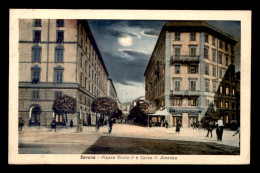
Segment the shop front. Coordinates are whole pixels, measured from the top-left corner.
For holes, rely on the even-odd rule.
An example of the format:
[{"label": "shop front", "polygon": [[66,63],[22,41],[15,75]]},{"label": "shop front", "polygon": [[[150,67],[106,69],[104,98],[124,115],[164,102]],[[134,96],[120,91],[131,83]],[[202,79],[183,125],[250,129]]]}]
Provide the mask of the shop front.
[{"label": "shop front", "polygon": [[157,111],[153,114],[148,114],[148,124],[150,127],[155,126],[159,126],[161,127],[165,125],[166,121],[166,116],[169,116],[169,112],[165,109],[163,110],[159,110]]}]

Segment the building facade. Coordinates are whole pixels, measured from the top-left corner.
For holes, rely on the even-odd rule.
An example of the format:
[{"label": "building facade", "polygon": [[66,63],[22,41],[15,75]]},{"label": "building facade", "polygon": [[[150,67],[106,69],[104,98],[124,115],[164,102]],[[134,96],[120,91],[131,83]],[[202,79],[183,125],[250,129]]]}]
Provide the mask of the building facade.
[{"label": "building facade", "polygon": [[73,120],[75,126],[81,118],[85,125],[95,124],[96,120],[95,115],[91,110],[91,104],[94,99],[98,97],[105,97],[107,94],[107,83],[108,73],[96,43],[86,20],[39,19],[21,19],[19,25],[19,116],[23,118],[26,124],[31,120],[32,124],[45,126],[50,125],[53,117],[59,125],[64,119],[63,115],[55,115],[52,110],[52,105],[55,99],[63,95],[67,95],[76,99],[77,110],[75,114],[68,115],[68,121]]},{"label": "building facade", "polygon": [[[201,121],[210,106],[216,109],[227,109],[226,114],[230,119],[229,114],[236,113],[232,106],[235,102],[235,95],[232,94],[236,87],[233,81],[225,82],[225,85],[220,85],[225,74],[230,65],[234,64],[234,47],[236,43],[235,39],[227,34],[211,26],[204,22],[198,21],[170,21],[165,24],[162,29],[144,74],[145,78],[145,96],[146,100],[154,102],[158,109],[166,108],[169,114],[162,118],[168,121],[170,126],[175,126],[177,121],[181,121],[184,127],[190,127],[194,121]],[[229,94],[220,95],[222,97],[214,97],[218,91]],[[228,122],[228,118],[224,117],[224,123]]]},{"label": "building facade", "polygon": [[109,97],[116,101],[117,103],[117,105],[120,110],[122,109],[121,106],[121,102],[119,101],[115,87],[113,83],[113,80],[109,78],[107,80],[107,97]]}]

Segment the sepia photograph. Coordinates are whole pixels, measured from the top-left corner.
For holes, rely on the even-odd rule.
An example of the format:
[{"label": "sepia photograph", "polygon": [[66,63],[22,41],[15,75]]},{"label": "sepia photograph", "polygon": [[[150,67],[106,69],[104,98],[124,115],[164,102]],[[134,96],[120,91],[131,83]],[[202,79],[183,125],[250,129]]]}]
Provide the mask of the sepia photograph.
[{"label": "sepia photograph", "polygon": [[221,11],[129,10],[79,10],[17,9],[10,9],[10,55],[9,88],[9,164],[250,164],[250,109],[251,15],[250,11]]}]

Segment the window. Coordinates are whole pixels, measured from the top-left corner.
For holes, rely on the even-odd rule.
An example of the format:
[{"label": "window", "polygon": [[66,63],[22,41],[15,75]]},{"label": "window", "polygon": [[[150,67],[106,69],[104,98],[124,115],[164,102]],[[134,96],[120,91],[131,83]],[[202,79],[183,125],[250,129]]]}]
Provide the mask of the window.
[{"label": "window", "polygon": [[85,77],[85,86],[87,89],[87,77]]},{"label": "window", "polygon": [[175,78],[174,83],[174,90],[176,91],[180,91],[181,87],[181,80],[176,80]]},{"label": "window", "polygon": [[204,58],[209,59],[209,51],[207,47],[205,47],[204,50]]},{"label": "window", "polygon": [[55,98],[58,98],[62,96],[62,92],[60,91],[56,91],[54,92]]},{"label": "window", "polygon": [[223,76],[222,70],[223,69],[219,68],[219,78],[222,78]]},{"label": "window", "polygon": [[222,62],[222,53],[219,53],[218,56],[219,60],[219,64],[222,64],[223,60]]},{"label": "window", "polygon": [[180,33],[179,32],[175,32],[174,39],[176,41],[180,41]]},{"label": "window", "polygon": [[32,48],[32,62],[39,62],[40,64],[41,60],[41,56],[42,48],[39,46],[35,46],[33,47]]},{"label": "window", "polygon": [[228,95],[230,95],[230,87],[228,86],[226,86],[225,94]]},{"label": "window", "polygon": [[195,57],[196,55],[196,46],[190,46],[190,55],[191,57]]},{"label": "window", "polygon": [[39,91],[40,90],[33,90],[32,93],[32,99],[39,99],[40,98],[39,94],[40,96]]},{"label": "window", "polygon": [[191,74],[198,74],[198,65],[192,65],[188,66],[188,73]]},{"label": "window", "polygon": [[80,66],[82,69],[83,63],[83,54],[81,52],[80,57]]},{"label": "window", "polygon": [[210,81],[209,80],[205,80],[205,86],[206,92],[209,92],[209,87]]},{"label": "window", "polygon": [[174,70],[175,74],[180,74],[180,65],[174,65]]},{"label": "window", "polygon": [[34,27],[41,27],[41,19],[35,19],[34,22]]},{"label": "window", "polygon": [[63,68],[60,66],[56,67],[54,69],[54,82],[58,82],[59,83],[63,82],[63,74],[64,68]]},{"label": "window", "polygon": [[235,108],[235,104],[236,103],[232,102],[232,107],[233,111]]},{"label": "window", "polygon": [[190,80],[189,83],[189,87],[191,91],[195,91],[196,89],[196,84],[197,80]]},{"label": "window", "polygon": [[195,99],[192,98],[188,100],[188,106],[198,106],[198,100],[194,98]]},{"label": "window", "polygon": [[212,68],[212,73],[215,78],[216,76],[217,71],[216,66],[213,65]]},{"label": "window", "polygon": [[179,56],[181,55],[181,47],[179,46],[175,46],[174,49],[174,55],[178,57]]},{"label": "window", "polygon": [[63,62],[63,54],[64,50],[63,47],[59,46],[55,48],[55,62]]},{"label": "window", "polygon": [[216,62],[216,51],[214,50],[212,50],[212,61],[215,62]]},{"label": "window", "polygon": [[60,19],[59,18],[56,22],[56,26],[59,27],[64,27],[64,20]]},{"label": "window", "polygon": [[214,80],[213,82],[213,92],[216,92],[218,90],[216,88],[218,87],[216,86],[217,84]]},{"label": "window", "polygon": [[223,108],[223,101],[220,101],[219,106],[219,108]]},{"label": "window", "polygon": [[228,66],[228,55],[226,55],[225,59],[226,61],[225,60],[225,65]]},{"label": "window", "polygon": [[209,75],[209,64],[205,63],[205,74],[208,75]]},{"label": "window", "polygon": [[31,81],[32,79],[32,83],[36,84],[37,83],[40,81],[40,69],[37,65],[31,68],[31,79],[32,77]]},{"label": "window", "polygon": [[196,41],[196,34],[197,33],[194,32],[190,33],[190,41]]},{"label": "window", "polygon": [[57,43],[61,43],[64,42],[64,31],[57,31]]},{"label": "window", "polygon": [[229,102],[226,101],[225,104],[225,109],[229,109]]},{"label": "window", "polygon": [[219,87],[219,94],[223,94],[223,86],[221,84]]},{"label": "window", "polygon": [[221,48],[222,50],[223,46],[223,42],[221,41],[219,41],[219,48]]},{"label": "window", "polygon": [[216,42],[215,37],[212,37],[212,45],[215,46],[216,44]]},{"label": "window", "polygon": [[89,64],[89,79],[91,76],[91,66]]},{"label": "window", "polygon": [[225,51],[228,51],[228,45],[229,44],[225,43]]},{"label": "window", "polygon": [[174,98],[173,101],[173,106],[182,106],[182,99],[178,98]]},{"label": "window", "polygon": [[208,43],[209,41],[209,35],[207,34],[205,34],[205,42]]},{"label": "window", "polygon": [[235,90],[236,89],[232,88],[232,95],[235,96]]},{"label": "window", "polygon": [[84,74],[80,73],[80,84],[82,87],[83,83],[83,75]]},{"label": "window", "polygon": [[40,30],[36,30],[32,33],[34,33],[33,38],[33,42],[36,43],[40,42],[41,40],[41,31]]},{"label": "window", "polygon": [[234,54],[234,46],[231,46],[231,54]]}]

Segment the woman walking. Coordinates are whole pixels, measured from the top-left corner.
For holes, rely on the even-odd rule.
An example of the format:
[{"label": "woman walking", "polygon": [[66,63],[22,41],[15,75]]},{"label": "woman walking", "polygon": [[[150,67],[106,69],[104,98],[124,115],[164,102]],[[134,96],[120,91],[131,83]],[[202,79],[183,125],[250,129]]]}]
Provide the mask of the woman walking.
[{"label": "woman walking", "polygon": [[176,133],[180,134],[181,122],[179,120],[176,125]]}]

